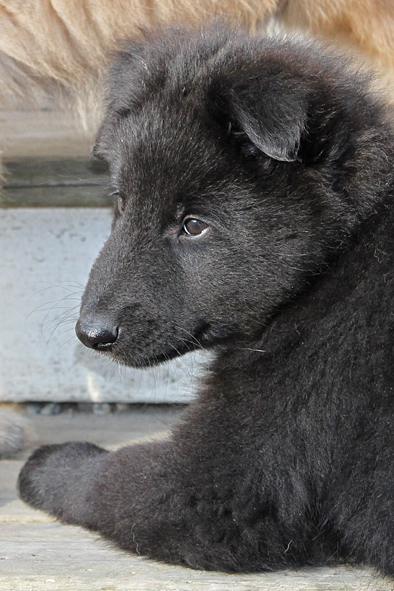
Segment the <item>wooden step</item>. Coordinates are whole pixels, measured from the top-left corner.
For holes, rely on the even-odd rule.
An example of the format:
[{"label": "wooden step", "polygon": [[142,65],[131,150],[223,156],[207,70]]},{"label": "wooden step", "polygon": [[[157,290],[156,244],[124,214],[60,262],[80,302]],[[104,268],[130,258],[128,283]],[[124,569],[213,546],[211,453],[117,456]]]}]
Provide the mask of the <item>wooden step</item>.
[{"label": "wooden step", "polygon": [[0,207],[5,208],[34,207],[109,207],[112,203],[109,174],[107,165],[100,160],[86,158],[48,159],[27,157],[5,161],[5,183],[0,196]]}]

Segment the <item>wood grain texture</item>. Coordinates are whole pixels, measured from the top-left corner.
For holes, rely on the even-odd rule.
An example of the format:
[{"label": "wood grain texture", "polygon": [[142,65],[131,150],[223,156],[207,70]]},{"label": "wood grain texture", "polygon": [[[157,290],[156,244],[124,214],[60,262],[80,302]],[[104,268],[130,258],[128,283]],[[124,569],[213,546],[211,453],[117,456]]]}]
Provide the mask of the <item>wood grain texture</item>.
[{"label": "wood grain texture", "polygon": [[[45,514],[31,509],[18,500],[15,487],[18,474],[23,462],[19,459],[0,462],[0,591],[246,591],[393,591],[394,583],[376,576],[371,570],[346,566],[331,568],[317,568],[248,575],[231,575],[219,573],[195,571],[185,568],[160,564],[135,555],[129,555],[113,548],[96,536],[76,527],[61,525]],[[81,413],[74,416],[31,417],[37,431],[37,444],[70,439],[75,439],[77,435],[112,449],[123,444],[164,433],[163,428],[176,420],[180,409],[152,409],[146,408],[120,416],[116,428],[116,415],[110,419]]]}]

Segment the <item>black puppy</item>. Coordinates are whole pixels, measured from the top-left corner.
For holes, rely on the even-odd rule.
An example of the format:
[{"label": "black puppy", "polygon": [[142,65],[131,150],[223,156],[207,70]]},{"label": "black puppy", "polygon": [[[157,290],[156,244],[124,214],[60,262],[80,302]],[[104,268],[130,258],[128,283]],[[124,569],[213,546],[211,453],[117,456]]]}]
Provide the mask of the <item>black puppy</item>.
[{"label": "black puppy", "polygon": [[79,524],[101,533],[120,547],[166,561],[200,568],[230,571],[254,571],[347,559],[377,566],[384,573],[394,574],[394,390],[394,286],[393,137],[381,106],[367,91],[368,81],[350,70],[345,60],[314,44],[293,40],[252,37],[216,25],[196,33],[180,30],[165,31],[148,40],[124,45],[110,75],[108,110],[97,140],[96,153],[110,163],[117,201],[112,233],[94,265],[83,299],[77,334],[85,344],[127,365],[145,367],[201,347],[215,349],[216,356],[197,400],[168,440],[127,447],[112,454],[86,442],[44,447],[34,453],[21,472],[19,484],[22,499],[68,523]]}]

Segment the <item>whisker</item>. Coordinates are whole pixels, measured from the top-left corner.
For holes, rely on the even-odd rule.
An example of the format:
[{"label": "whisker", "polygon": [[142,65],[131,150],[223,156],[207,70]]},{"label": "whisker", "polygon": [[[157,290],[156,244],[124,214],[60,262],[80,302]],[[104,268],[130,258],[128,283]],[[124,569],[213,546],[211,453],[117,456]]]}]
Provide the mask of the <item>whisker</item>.
[{"label": "whisker", "polygon": [[184,341],[186,342],[189,342],[196,345],[200,348],[202,348],[202,346],[198,339],[191,333],[182,327],[177,325],[176,324],[175,328],[184,332],[190,336],[192,340],[188,341]]},{"label": "whisker", "polygon": [[239,350],[243,350],[255,352],[265,353],[268,351],[264,350],[252,348],[242,347],[237,349]]}]

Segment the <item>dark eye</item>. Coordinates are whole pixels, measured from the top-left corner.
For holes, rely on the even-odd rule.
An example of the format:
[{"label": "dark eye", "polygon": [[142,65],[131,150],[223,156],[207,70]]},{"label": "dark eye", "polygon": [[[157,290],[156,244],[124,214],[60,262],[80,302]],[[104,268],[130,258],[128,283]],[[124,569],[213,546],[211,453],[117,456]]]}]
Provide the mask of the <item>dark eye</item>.
[{"label": "dark eye", "polygon": [[111,197],[117,197],[117,207],[120,214],[123,214],[125,209],[126,201],[125,195],[121,192],[121,191],[117,190],[112,193],[111,192]]},{"label": "dark eye", "polygon": [[197,236],[202,234],[208,227],[206,223],[196,218],[189,218],[184,221],[183,226],[183,230],[186,235],[191,236]]}]

